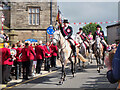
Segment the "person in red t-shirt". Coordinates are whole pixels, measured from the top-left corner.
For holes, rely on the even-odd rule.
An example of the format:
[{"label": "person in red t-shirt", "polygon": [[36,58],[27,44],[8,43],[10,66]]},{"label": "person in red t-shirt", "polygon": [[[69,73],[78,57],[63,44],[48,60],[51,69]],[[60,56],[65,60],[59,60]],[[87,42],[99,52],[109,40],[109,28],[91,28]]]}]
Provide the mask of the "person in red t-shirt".
[{"label": "person in red t-shirt", "polygon": [[29,70],[30,62],[29,55],[30,57],[29,44],[27,43],[25,43],[25,47],[21,50],[22,55],[22,59],[20,60],[22,60],[23,72],[23,79],[24,79],[28,80]]},{"label": "person in red t-shirt", "polygon": [[39,45],[38,44],[35,48],[37,62],[36,71],[36,73],[41,74],[43,73],[40,73],[41,71],[42,64],[44,60],[45,56],[45,51],[43,46],[42,45],[42,40],[41,42],[40,40]]},{"label": "person in red t-shirt", "polygon": [[58,50],[58,48],[55,41],[53,41],[53,43],[50,47],[52,51],[51,63],[51,67],[56,67],[56,61]]},{"label": "person in red t-shirt", "polygon": [[44,47],[45,51],[45,61],[44,65],[45,63],[44,67],[45,65],[44,70],[45,70],[49,72],[50,72],[50,64],[51,52],[51,48],[49,47],[50,43],[48,41]]}]

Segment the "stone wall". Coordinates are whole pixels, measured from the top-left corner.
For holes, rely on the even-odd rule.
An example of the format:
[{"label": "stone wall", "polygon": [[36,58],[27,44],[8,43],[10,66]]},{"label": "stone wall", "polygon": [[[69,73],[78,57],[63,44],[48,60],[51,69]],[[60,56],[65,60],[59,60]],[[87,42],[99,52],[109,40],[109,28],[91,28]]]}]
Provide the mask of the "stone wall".
[{"label": "stone wall", "polygon": [[5,17],[4,25],[8,27],[9,29],[10,27],[10,10],[3,10],[3,13]]},{"label": "stone wall", "polygon": [[[50,2],[12,2],[11,5],[11,11],[10,24],[10,28],[15,30],[18,34],[18,40],[23,40],[23,41],[27,39],[34,38],[32,39],[42,40],[44,44],[45,43],[47,42],[45,41],[50,41],[49,39],[49,37],[48,33],[46,37],[46,30],[47,28],[50,24]],[[36,7],[40,7],[40,25],[29,25],[29,18],[28,7],[33,7],[31,6]],[[57,13],[57,2],[53,2],[52,7],[52,16],[53,26],[55,25]],[[47,40],[46,38],[47,36]]]},{"label": "stone wall", "polygon": [[[11,28],[16,29],[46,29],[50,24],[50,2],[19,2],[19,3],[17,2],[15,3],[11,3]],[[28,7],[31,7],[29,6],[39,7],[41,8],[40,13],[40,25],[29,25],[29,19],[28,15],[29,17],[28,11]],[[57,14],[57,2],[55,3],[54,1],[53,6],[53,11],[52,9],[53,13],[53,17],[52,21],[53,19],[53,24],[55,24],[55,22]]]},{"label": "stone wall", "polygon": [[[108,44],[112,44],[116,42],[114,41],[118,39],[117,30],[118,26],[113,26],[115,27],[111,27],[107,28],[107,38]],[[112,37],[112,38],[111,39],[111,37]]]},{"label": "stone wall", "polygon": [[24,40],[29,39],[31,39],[42,40],[44,44],[45,42],[46,44],[46,31],[38,30],[33,30],[35,31],[31,30],[15,30],[15,31],[18,35],[18,40],[26,41]]}]

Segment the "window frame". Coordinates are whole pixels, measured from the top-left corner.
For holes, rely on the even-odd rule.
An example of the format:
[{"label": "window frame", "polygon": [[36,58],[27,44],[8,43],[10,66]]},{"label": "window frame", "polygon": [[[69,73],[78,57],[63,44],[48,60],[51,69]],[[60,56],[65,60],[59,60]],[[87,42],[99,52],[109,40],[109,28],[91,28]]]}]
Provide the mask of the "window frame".
[{"label": "window frame", "polygon": [[[29,17],[28,23],[29,25],[36,26],[40,25],[40,7],[29,7],[28,10],[28,19]],[[30,15],[31,13],[32,19],[31,17],[32,21],[32,24],[30,24]],[[33,20],[33,15],[35,14],[35,24],[33,24],[34,18]],[[37,16],[39,13],[39,23],[37,25],[38,18],[37,20]],[[31,8],[32,10],[30,13],[29,11]],[[34,14],[33,9],[35,9],[35,12]],[[37,12],[37,9],[39,9],[39,12]]]}]

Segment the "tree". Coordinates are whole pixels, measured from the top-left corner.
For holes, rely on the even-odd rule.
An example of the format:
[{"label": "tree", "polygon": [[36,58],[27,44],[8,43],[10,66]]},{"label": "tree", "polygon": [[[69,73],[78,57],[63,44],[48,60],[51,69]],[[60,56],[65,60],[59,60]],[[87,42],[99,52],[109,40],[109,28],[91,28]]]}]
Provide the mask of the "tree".
[{"label": "tree", "polygon": [[[86,25],[83,27],[83,32],[87,35],[88,35],[90,30],[91,31],[93,35],[94,33],[97,29],[96,30],[97,25],[98,25],[100,24],[90,23]],[[101,29],[102,31],[102,28]]]}]

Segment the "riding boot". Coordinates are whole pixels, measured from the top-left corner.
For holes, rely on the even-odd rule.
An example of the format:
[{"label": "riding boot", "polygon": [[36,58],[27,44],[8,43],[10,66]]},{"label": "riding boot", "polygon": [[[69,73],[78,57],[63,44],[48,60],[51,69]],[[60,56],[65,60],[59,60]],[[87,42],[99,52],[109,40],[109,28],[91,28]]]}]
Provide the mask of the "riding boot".
[{"label": "riding boot", "polygon": [[90,52],[90,51],[89,47],[87,47],[88,51],[89,54]]},{"label": "riding boot", "polygon": [[74,44],[72,48],[74,56],[77,56],[75,45]]},{"label": "riding boot", "polygon": [[94,43],[92,46],[93,54],[94,52]]}]

